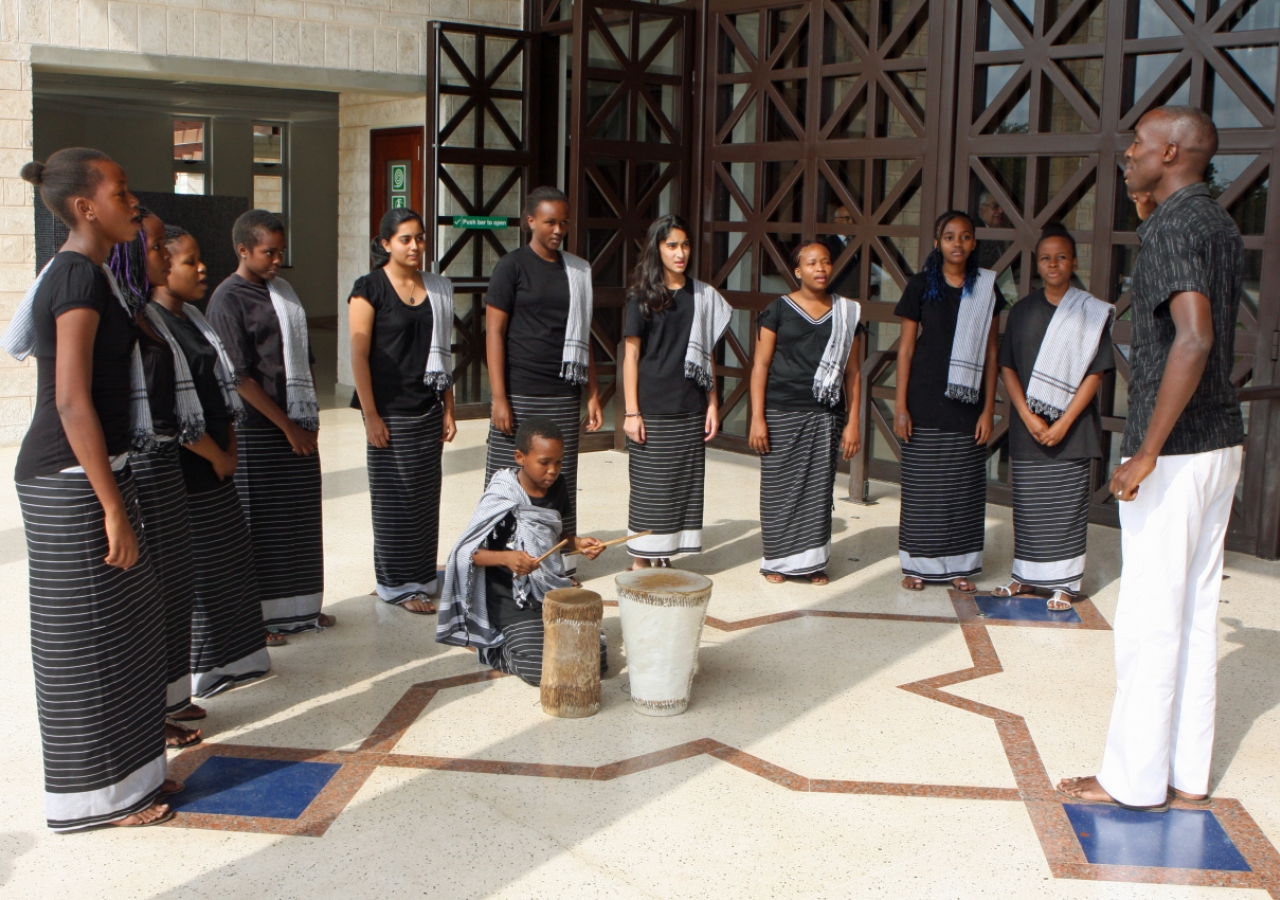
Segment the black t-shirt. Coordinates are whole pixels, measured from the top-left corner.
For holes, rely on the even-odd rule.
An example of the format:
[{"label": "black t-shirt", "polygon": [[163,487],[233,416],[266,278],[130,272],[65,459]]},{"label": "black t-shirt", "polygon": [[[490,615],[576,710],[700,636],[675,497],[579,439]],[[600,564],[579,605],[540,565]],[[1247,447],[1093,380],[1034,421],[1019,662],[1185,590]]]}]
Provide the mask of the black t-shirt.
[{"label": "black t-shirt", "polygon": [[173,352],[164,339],[152,338],[144,328],[137,328],[140,354],[142,360],[153,431],[157,437],[175,437],[178,429],[175,407],[175,370]]},{"label": "black t-shirt", "polygon": [[113,456],[127,452],[130,446],[130,371],[137,326],[114,294],[103,270],[82,254],[66,251],[57,254],[37,290],[32,309],[37,367],[37,391],[35,413],[19,452],[14,479],[21,481],[80,465],[66,437],[56,403],[57,318],[70,310],[83,308],[95,310],[100,317],[93,347],[91,398],[102,428],[108,455]]},{"label": "black t-shirt", "polygon": [[[485,566],[486,591],[490,620],[500,626],[516,621],[534,619],[541,621],[541,603],[532,603],[526,608],[520,608],[515,602],[512,573],[504,566]],[[538,507],[554,509],[560,513],[562,519],[569,514],[569,494],[562,475],[556,480],[543,497],[530,497],[531,504]],[[498,525],[483,544],[485,550],[505,551],[515,531],[516,521],[514,513],[510,513]]]},{"label": "black t-shirt", "polygon": [[[373,307],[375,314],[369,361],[375,403],[380,416],[421,416],[440,400],[437,391],[425,383],[424,379],[431,343],[434,317],[430,300],[426,298],[416,306],[403,302],[382,269],[380,268],[356,280],[349,297],[363,297]],[[358,394],[353,394],[350,407],[361,408]]]},{"label": "black t-shirt", "polygon": [[526,245],[503,256],[494,267],[485,300],[486,304],[507,313],[509,317],[506,345],[506,388],[508,396],[579,396],[579,387],[560,377],[570,302],[568,275],[562,259],[555,262],[547,262]]},{"label": "black t-shirt", "polygon": [[[161,306],[160,311],[180,348],[191,372],[194,386],[202,407],[206,425],[206,433],[224,450],[228,447],[233,423],[232,415],[228,408],[216,375],[217,351],[200,330],[191,320],[173,314]],[[184,447],[180,451],[180,463],[189,493],[198,494],[212,489],[220,483],[211,462]]]},{"label": "black t-shirt", "polygon": [[[267,286],[250,282],[234,273],[218,285],[209,302],[206,317],[221,340],[238,376],[252,378],[261,386],[269,398],[283,410],[287,410],[287,382],[280,325]],[[246,402],[246,427],[276,427],[267,417]]]},{"label": "black t-shirt", "polygon": [[[814,377],[832,333],[832,315],[830,311],[816,321],[786,296],[781,296],[758,314],[758,327],[775,332],[778,341],[768,374],[765,405],[767,409],[801,411],[832,411],[832,407],[818,401],[813,392]],[[833,409],[843,410],[842,402]]]},{"label": "black t-shirt", "polygon": [[[1047,300],[1042,289],[1029,295],[1013,306],[1008,317],[998,356],[1000,366],[1014,369],[1025,393],[1032,376],[1034,366],[1047,330],[1057,308]],[[1062,441],[1053,447],[1046,447],[1033,439],[1021,417],[1011,407],[1010,414],[1010,453],[1014,459],[1034,460],[1053,459],[1071,460],[1101,458],[1101,427],[1097,396],[1075,421]],[[1109,328],[1104,328],[1098,346],[1086,375],[1101,373],[1115,368]]]},{"label": "black t-shirt", "polygon": [[[919,329],[908,384],[908,408],[914,427],[929,428],[955,433],[971,433],[975,430],[985,402],[985,387],[981,387],[979,403],[971,404],[945,397],[952,349],[963,290],[944,283],[944,297],[939,301],[923,301],[927,278],[923,272],[910,278],[895,311],[896,316],[918,321]],[[999,288],[994,286],[996,299],[992,316],[998,316],[1007,305]]]},{"label": "black t-shirt", "polygon": [[707,406],[707,393],[693,379],[685,377],[685,362],[694,316],[695,300],[687,279],[686,284],[675,292],[672,305],[668,310],[653,313],[646,322],[640,300],[627,301],[623,337],[639,337],[641,342],[638,391],[639,411],[647,415],[676,415],[705,413]]}]

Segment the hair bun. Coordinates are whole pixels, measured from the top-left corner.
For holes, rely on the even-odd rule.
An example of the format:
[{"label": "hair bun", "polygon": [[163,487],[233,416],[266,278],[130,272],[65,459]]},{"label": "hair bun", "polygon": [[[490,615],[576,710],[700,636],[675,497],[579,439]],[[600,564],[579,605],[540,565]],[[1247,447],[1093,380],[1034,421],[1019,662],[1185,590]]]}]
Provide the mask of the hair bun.
[{"label": "hair bun", "polygon": [[371,263],[373,268],[383,268],[390,260],[390,254],[382,245],[381,239],[375,236],[370,243],[370,251]]},{"label": "hair bun", "polygon": [[25,181],[34,185],[38,186],[43,183],[43,172],[45,168],[45,164],[38,161],[32,161],[25,164],[20,171],[20,177]]}]

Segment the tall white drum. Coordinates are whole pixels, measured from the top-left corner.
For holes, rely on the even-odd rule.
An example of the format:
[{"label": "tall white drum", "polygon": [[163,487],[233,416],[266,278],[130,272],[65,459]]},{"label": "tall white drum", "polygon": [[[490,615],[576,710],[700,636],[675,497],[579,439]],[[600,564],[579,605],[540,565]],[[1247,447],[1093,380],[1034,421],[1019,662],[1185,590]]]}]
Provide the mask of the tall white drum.
[{"label": "tall white drum", "polygon": [[637,712],[653,716],[673,716],[684,712],[689,702],[693,677],[696,671],[699,642],[713,586],[711,580],[699,574],[671,568],[651,568],[624,572],[616,577],[615,582],[628,668],[632,701]]}]

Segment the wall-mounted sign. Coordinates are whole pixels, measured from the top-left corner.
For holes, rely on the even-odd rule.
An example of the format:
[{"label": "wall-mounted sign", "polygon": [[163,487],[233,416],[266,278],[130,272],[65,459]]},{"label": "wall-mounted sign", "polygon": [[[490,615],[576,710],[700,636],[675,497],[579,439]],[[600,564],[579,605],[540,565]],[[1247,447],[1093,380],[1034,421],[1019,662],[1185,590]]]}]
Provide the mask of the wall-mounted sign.
[{"label": "wall-mounted sign", "polygon": [[453,227],[460,229],[476,229],[501,230],[509,227],[507,217],[495,216],[476,216],[454,215],[453,220]]},{"label": "wall-mounted sign", "polygon": [[408,165],[404,163],[397,163],[390,166],[390,190],[394,192],[404,192],[408,190]]},{"label": "wall-mounted sign", "polygon": [[408,197],[400,193],[400,195],[393,195],[391,199],[391,208],[394,209],[406,208],[408,205]]}]

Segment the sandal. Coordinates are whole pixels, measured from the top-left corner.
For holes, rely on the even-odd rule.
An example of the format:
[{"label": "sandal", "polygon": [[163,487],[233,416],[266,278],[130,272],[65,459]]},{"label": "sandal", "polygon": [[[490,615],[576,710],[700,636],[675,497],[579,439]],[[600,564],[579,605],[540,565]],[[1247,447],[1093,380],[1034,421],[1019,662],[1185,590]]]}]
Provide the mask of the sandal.
[{"label": "sandal", "polygon": [[165,723],[165,746],[169,749],[180,749],[196,745],[202,742],[202,733],[200,729],[189,729],[175,723]]},{"label": "sandal", "polygon": [[[115,827],[130,828],[148,827],[162,824],[173,819],[175,815],[174,811],[170,809],[164,803],[155,803],[140,812],[118,819],[107,824]],[[159,808],[164,808],[164,812],[152,818],[143,820],[141,817]]]},{"label": "sandal", "polygon": [[995,587],[991,592],[993,596],[1000,598],[1011,598],[1025,592],[1027,586],[1015,579],[1011,579],[1006,585]]},{"label": "sandal", "polygon": [[920,577],[907,575],[903,579],[900,585],[903,589],[916,592],[923,591],[925,586],[924,580]]},{"label": "sandal", "polygon": [[322,613],[320,613],[317,618],[317,626],[320,628],[328,628],[336,626],[337,622],[336,617]]},{"label": "sandal", "polygon": [[1141,812],[1164,813],[1170,809],[1172,794],[1167,795],[1163,803],[1150,806],[1135,806],[1123,803],[1113,798],[1108,800],[1096,800],[1083,797],[1063,789],[1063,785],[1069,782],[1073,785],[1089,779],[1085,778],[1078,778],[1074,779],[1064,779],[1055,790],[1059,794],[1067,798],[1073,803],[1078,804],[1114,807],[1131,811]]},{"label": "sandal", "polygon": [[766,573],[761,573],[767,582],[773,584],[782,584],[786,582],[786,577],[778,573],[770,572]]},{"label": "sandal", "polygon": [[973,594],[977,592],[977,586],[963,577],[952,579],[951,584],[957,591],[966,594]]},{"label": "sandal", "polygon": [[283,646],[288,644],[288,640],[281,634],[267,630],[266,635],[266,647],[276,647]]},{"label": "sandal", "polygon": [[1071,609],[1071,597],[1067,592],[1060,590],[1055,590],[1052,596],[1047,602],[1047,609],[1050,611],[1067,611]]},{"label": "sandal", "polygon": [[810,584],[819,586],[830,584],[830,579],[825,571],[820,571],[807,576]]},{"label": "sandal", "polygon": [[[417,615],[433,615],[437,613],[437,609],[435,603],[425,594],[421,593],[417,593],[408,598],[398,605],[407,612]],[[415,609],[408,606],[411,603],[416,603],[427,607],[423,609]]]},{"label": "sandal", "polygon": [[208,711],[194,704],[190,704],[184,709],[167,717],[170,721],[175,722],[196,721],[205,719]]},{"label": "sandal", "polygon": [[181,782],[172,779],[166,778],[162,784],[160,791],[160,795],[172,795],[180,793],[185,789],[185,784]]}]

